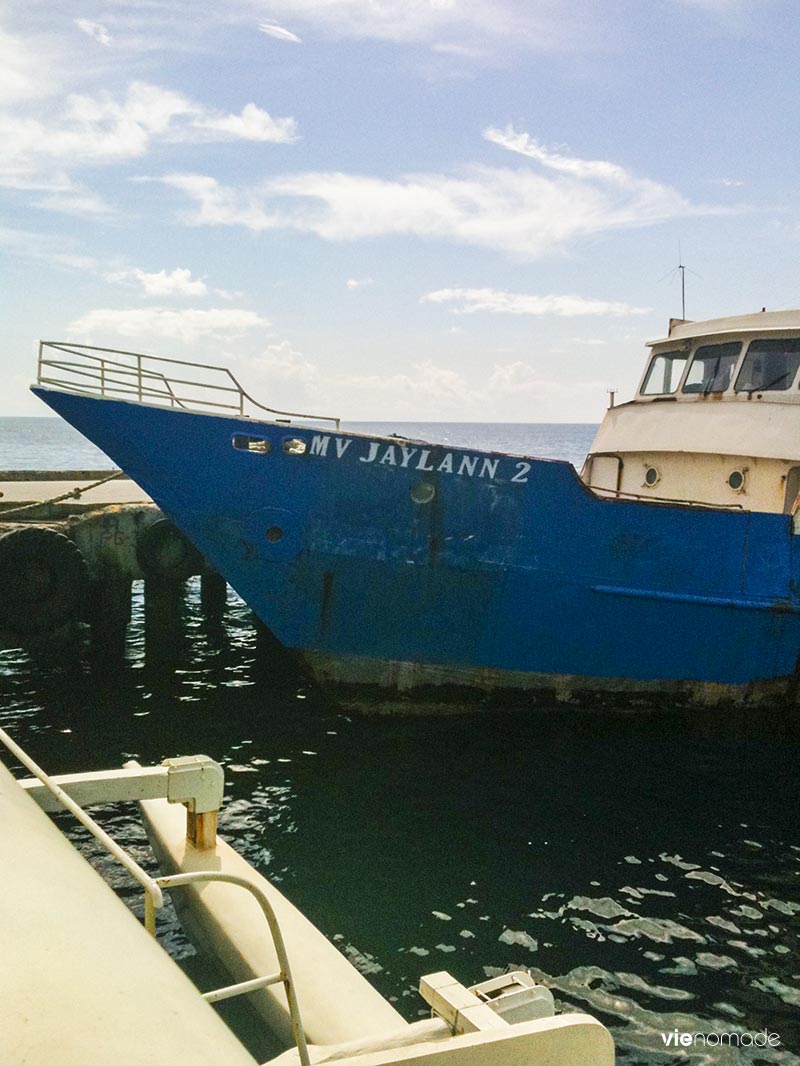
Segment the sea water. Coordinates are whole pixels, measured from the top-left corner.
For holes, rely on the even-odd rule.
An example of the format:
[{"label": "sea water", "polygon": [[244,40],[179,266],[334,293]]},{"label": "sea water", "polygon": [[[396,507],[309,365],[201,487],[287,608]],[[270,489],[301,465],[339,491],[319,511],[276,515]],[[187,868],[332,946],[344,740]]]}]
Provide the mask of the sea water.
[{"label": "sea water", "polygon": [[[513,714],[496,711],[439,718],[347,716],[300,684],[279,688],[260,662],[248,610],[231,592],[224,626],[203,620],[196,583],[188,583],[186,641],[173,663],[155,666],[145,660],[142,591],[136,587],[124,669],[90,671],[83,657],[0,650],[0,724],[53,773],[116,766],[133,757],[147,764],[178,753],[204,752],[224,763],[228,790],[220,832],[294,901],[410,1021],[426,1013],[416,990],[421,974],[445,969],[468,985],[516,966],[549,984],[562,1008],[588,1011],[611,1028],[621,1063],[800,1063],[800,731],[791,717],[769,710],[757,716],[596,713],[572,705],[557,713]],[[594,426],[397,424],[379,428],[405,436],[582,461]],[[0,467],[102,469],[109,461],[56,419],[0,419]],[[670,1034],[753,1034],[765,1029],[781,1038],[780,1049],[673,1047]],[[153,863],[134,808],[100,810],[102,823],[144,863]],[[125,873],[61,815],[72,838],[141,915],[141,900]],[[189,972],[208,988],[212,980],[169,911],[160,921],[161,939]],[[254,1049],[268,1053],[245,1009],[232,1017]],[[653,633],[636,639],[665,640],[669,634]],[[350,426],[371,433],[379,426]]]},{"label": "sea water", "polygon": [[[580,468],[596,431],[597,425],[583,424],[353,422],[342,424],[343,431],[380,435],[396,434],[413,439],[420,439],[457,447],[470,447],[554,459],[565,459]],[[57,418],[16,417],[0,419],[0,470],[98,470],[114,467],[114,463],[66,422]]]}]

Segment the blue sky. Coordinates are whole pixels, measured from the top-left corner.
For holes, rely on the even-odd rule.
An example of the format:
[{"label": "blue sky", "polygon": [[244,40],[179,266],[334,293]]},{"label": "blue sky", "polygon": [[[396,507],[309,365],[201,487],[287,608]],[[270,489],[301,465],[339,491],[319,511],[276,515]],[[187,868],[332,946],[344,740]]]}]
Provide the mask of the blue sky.
[{"label": "blue sky", "polygon": [[351,420],[599,421],[611,386],[630,396],[644,363],[644,340],[663,335],[670,315],[679,315],[678,248],[689,267],[687,315],[694,318],[798,306],[798,6],[788,0],[267,0],[153,0],[64,3],[10,0],[0,13],[0,254],[3,266],[0,414],[45,414],[29,393],[36,338],[67,339],[231,365],[249,389],[270,406],[329,411]]}]

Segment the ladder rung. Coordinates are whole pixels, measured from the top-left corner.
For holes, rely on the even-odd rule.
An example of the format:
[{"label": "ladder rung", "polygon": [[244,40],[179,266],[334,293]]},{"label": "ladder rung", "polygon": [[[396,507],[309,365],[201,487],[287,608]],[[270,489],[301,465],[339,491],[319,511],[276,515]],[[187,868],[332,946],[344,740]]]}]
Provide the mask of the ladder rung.
[{"label": "ladder rung", "polygon": [[257,978],[220,988],[203,994],[203,998],[210,1003],[214,1003],[285,981],[285,976],[281,972],[274,974]]}]

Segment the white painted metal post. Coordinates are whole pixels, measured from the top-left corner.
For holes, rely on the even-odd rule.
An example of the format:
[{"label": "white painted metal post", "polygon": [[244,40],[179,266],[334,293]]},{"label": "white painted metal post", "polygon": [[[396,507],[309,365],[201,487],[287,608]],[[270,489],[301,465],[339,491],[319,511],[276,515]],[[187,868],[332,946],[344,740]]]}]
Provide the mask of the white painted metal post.
[{"label": "white painted metal post", "polygon": [[310,1066],[308,1048],[285,944],[272,904],[264,892],[254,883],[242,877],[215,871],[192,871],[158,878],[157,883],[162,888],[169,889],[205,882],[221,882],[244,888],[256,898],[268,923],[280,969],[279,973],[243,982],[206,994],[204,998],[212,1002],[216,999],[230,998],[235,995],[251,991],[281,981],[284,985],[292,1028],[301,1066]]},{"label": "white painted metal post", "polygon": [[163,906],[163,895],[156,879],[150,877],[134,859],[115,841],[21,748],[12,739],[4,730],[0,728],[0,740],[28,771],[33,774],[58,801],[65,808],[80,822],[133,877],[142,886],[149,897],[154,908]]}]

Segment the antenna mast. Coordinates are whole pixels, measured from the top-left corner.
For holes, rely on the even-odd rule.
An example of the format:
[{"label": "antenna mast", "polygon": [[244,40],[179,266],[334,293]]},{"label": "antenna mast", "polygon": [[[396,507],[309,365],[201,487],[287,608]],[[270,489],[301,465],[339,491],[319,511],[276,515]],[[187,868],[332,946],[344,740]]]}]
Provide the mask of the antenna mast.
[{"label": "antenna mast", "polygon": [[682,319],[686,320],[685,295],[685,276],[686,266],[679,262],[678,269],[681,275],[681,285]]},{"label": "antenna mast", "polygon": [[681,278],[681,299],[682,309],[681,316],[684,321],[686,319],[685,302],[685,275],[686,267],[682,262],[682,254],[681,243],[679,240],[678,245],[678,268]]},{"label": "antenna mast", "polygon": [[681,285],[681,316],[682,320],[686,321],[686,300],[685,283],[687,271],[699,278],[702,277],[682,262],[682,251],[679,242],[678,251],[678,265],[666,274],[659,280],[663,281],[668,278],[673,279],[677,273],[680,273]]}]

